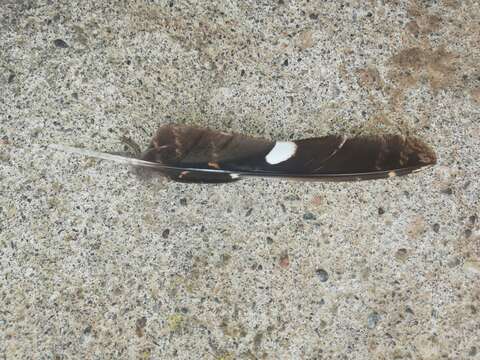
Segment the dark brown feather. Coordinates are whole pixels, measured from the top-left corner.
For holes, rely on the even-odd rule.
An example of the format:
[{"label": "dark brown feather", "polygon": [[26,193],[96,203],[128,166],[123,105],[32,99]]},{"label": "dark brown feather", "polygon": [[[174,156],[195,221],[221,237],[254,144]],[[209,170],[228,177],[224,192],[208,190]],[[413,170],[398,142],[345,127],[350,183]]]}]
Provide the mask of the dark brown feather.
[{"label": "dark brown feather", "polygon": [[295,141],[296,149],[291,157],[279,163],[271,164],[266,161],[266,157],[277,143],[269,140],[236,134],[228,134],[207,129],[187,126],[168,125],[160,128],[149,146],[140,159],[176,168],[163,173],[178,181],[207,182],[225,182],[237,180],[238,176],[263,176],[286,177],[314,180],[324,180],[339,181],[383,178],[404,175],[436,163],[436,156],[428,146],[417,138],[394,135],[359,137],[347,139],[341,136],[329,136]]}]

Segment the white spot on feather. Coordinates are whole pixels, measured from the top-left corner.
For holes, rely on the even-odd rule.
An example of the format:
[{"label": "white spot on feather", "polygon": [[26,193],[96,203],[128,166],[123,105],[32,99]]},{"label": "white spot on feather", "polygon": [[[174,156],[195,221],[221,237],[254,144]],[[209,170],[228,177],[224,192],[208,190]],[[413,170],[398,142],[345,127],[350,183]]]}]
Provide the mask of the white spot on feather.
[{"label": "white spot on feather", "polygon": [[265,158],[266,162],[272,165],[278,164],[285,161],[289,159],[296,154],[297,146],[294,142],[277,141],[271,151],[267,154]]}]

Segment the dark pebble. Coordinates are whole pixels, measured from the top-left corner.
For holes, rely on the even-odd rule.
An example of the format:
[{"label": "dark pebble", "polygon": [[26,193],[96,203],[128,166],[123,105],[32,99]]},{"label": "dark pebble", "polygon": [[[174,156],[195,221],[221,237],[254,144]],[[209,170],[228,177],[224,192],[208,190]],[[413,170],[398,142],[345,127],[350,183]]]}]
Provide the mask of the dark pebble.
[{"label": "dark pebble", "polygon": [[478,351],[476,347],[474,346],[473,345],[470,349],[469,354],[469,356],[473,356],[472,357],[477,355]]},{"label": "dark pebble", "polygon": [[147,322],[147,318],[145,317],[143,317],[138,319],[136,325],[139,327],[143,328],[145,327]]},{"label": "dark pebble", "polygon": [[465,237],[468,238],[472,235],[472,230],[468,229],[466,229],[464,233],[465,233]]},{"label": "dark pebble", "polygon": [[316,216],[312,213],[310,212],[308,212],[304,214],[303,217],[304,220],[316,220]]},{"label": "dark pebble", "polygon": [[407,259],[408,255],[408,253],[407,249],[403,248],[399,248],[401,249],[398,249],[395,255],[395,258],[400,261],[405,261]]},{"label": "dark pebble", "polygon": [[266,238],[267,244],[271,245],[272,243],[273,245],[273,238],[269,237]]},{"label": "dark pebble", "polygon": [[240,73],[240,74],[242,77],[245,76],[245,70],[242,69]]},{"label": "dark pebble", "polygon": [[162,237],[165,239],[168,238],[169,234],[170,234],[170,230],[169,229],[165,229],[162,233]]},{"label": "dark pebble", "polygon": [[68,48],[69,46],[64,40],[60,39],[57,39],[53,41],[54,45],[58,48]]},{"label": "dark pebble", "polygon": [[146,317],[142,317],[142,318],[137,319],[136,324],[136,333],[138,337],[142,337],[144,334],[144,330],[146,326],[147,322],[147,318]]},{"label": "dark pebble", "polygon": [[459,264],[460,266],[460,261],[459,259],[455,257],[456,258],[451,259],[447,264],[450,268],[454,268],[458,266]]},{"label": "dark pebble", "polygon": [[441,193],[447,195],[452,195],[453,193],[453,189],[451,188],[447,188],[443,190],[442,189]]},{"label": "dark pebble", "polygon": [[433,224],[433,231],[436,233],[438,233],[440,229],[440,225],[438,223],[434,223],[436,224]]},{"label": "dark pebble", "polygon": [[379,215],[383,215],[385,212],[385,210],[381,207],[378,208],[378,213]]},{"label": "dark pebble", "polygon": [[8,78],[8,83],[12,83],[14,81],[15,75],[16,74],[11,73]]},{"label": "dark pebble", "polygon": [[300,200],[300,197],[297,195],[288,195],[283,198],[288,201],[293,201]]},{"label": "dark pebble", "polygon": [[319,15],[315,13],[311,13],[310,15],[309,13],[309,18],[313,20],[317,20],[319,16]]},{"label": "dark pebble", "polygon": [[288,66],[289,62],[288,63],[288,59],[285,59],[283,63],[283,66]]},{"label": "dark pebble", "polygon": [[329,278],[329,274],[323,269],[317,269],[316,271],[316,275],[318,276],[320,281],[322,282],[326,282]]},{"label": "dark pebble", "polygon": [[188,205],[187,204],[187,199],[185,198],[181,198],[180,200],[180,204],[184,206]]},{"label": "dark pebble", "polygon": [[469,217],[469,220],[472,225],[476,223],[477,219],[477,216],[475,215],[473,215]]},{"label": "dark pebble", "polygon": [[253,211],[253,208],[249,208],[251,209],[248,209],[245,215],[247,217],[251,215]]}]

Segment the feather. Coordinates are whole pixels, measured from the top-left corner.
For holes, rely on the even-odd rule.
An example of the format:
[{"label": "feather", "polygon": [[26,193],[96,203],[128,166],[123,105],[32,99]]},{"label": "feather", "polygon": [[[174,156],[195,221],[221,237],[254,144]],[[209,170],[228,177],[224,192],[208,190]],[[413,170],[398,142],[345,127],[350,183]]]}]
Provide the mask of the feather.
[{"label": "feather", "polygon": [[435,164],[436,156],[429,146],[416,138],[396,135],[366,136],[349,138],[334,135],[293,141],[274,141],[237,134],[219,132],[204,128],[174,125],[166,125],[159,129],[145,152],[137,159],[129,158],[82,149],[71,148],[61,145],[51,145],[57,149],[150,169],[177,181],[189,182],[219,183],[236,181],[245,176],[280,177],[321,181],[343,181],[377,179],[405,175]]}]

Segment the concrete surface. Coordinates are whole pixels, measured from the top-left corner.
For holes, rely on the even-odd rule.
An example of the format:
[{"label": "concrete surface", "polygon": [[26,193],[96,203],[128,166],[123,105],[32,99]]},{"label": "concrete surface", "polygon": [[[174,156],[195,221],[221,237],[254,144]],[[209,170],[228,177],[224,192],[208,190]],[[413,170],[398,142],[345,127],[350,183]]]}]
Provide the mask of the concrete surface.
[{"label": "concrete surface", "polygon": [[[480,246],[479,217],[480,101],[480,6],[477,0],[282,1],[104,1],[0,0],[0,359],[480,359]],[[142,180],[125,166],[48,151],[46,144],[58,143],[108,151],[126,151],[125,138],[144,147],[157,127],[168,122],[190,123],[280,139],[326,134],[389,131],[417,134],[434,146],[440,159],[437,168],[406,178],[347,184],[306,183],[252,179],[229,185],[205,186],[178,184],[159,178]]]}]

